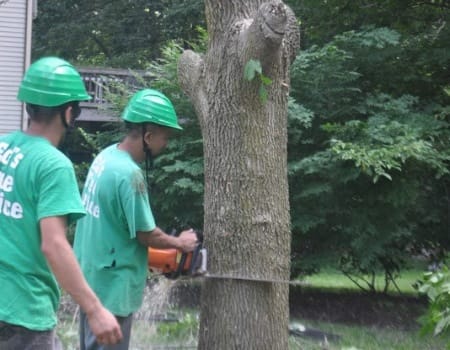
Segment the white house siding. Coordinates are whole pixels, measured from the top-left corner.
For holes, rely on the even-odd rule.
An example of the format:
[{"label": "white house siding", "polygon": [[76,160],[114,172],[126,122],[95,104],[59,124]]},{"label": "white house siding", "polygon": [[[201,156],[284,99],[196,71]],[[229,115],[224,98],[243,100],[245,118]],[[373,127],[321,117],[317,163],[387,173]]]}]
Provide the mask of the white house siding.
[{"label": "white house siding", "polygon": [[31,39],[31,16],[32,0],[6,0],[0,1],[0,42],[0,135],[15,130],[20,130],[23,126],[23,121],[24,117],[23,106],[16,98],[19,85],[25,70],[29,63]]}]

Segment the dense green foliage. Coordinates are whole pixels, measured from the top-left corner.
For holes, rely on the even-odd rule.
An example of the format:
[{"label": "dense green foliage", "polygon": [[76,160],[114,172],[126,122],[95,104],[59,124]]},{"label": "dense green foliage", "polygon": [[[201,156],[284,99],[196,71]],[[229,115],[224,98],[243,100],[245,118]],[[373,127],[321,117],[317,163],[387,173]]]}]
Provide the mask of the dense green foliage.
[{"label": "dense green foliage", "polygon": [[[150,64],[147,69],[155,74],[152,87],[165,92],[174,104],[183,130],[175,133],[166,151],[156,159],[154,170],[152,174],[152,197],[154,201],[153,206],[156,216],[161,223],[168,227],[173,226],[178,228],[187,227],[203,228],[203,145],[199,125],[191,104],[187,98],[180,90],[177,77],[177,61],[183,49],[174,42],[169,42],[163,49],[159,60]],[[197,28],[198,39],[190,41],[189,45],[200,52],[205,50],[206,34],[202,29]]]},{"label": "dense green foliage", "polygon": [[[425,280],[423,284],[420,288],[421,292],[427,295],[430,301],[430,306],[426,315],[422,318],[423,326],[423,332],[433,333],[435,335],[448,334],[450,329],[450,272],[448,268],[444,266],[443,268],[434,272],[429,272],[425,274]],[[450,341],[447,346],[450,350]]]},{"label": "dense green foliage", "polygon": [[409,7],[413,2],[380,1],[367,8],[364,1],[348,2],[339,1],[313,2],[303,1],[301,7],[310,16],[304,31],[309,45],[298,56],[292,68],[292,95],[289,153],[291,212],[294,237],[293,250],[295,267],[300,271],[314,267],[314,261],[328,259],[363,288],[375,290],[374,276],[380,271],[385,271],[386,290],[403,267],[408,256],[424,251],[438,253],[441,248],[448,247],[448,169],[450,153],[449,146],[449,74],[450,52],[442,49],[449,46],[450,28],[445,24],[450,10],[425,4]]},{"label": "dense green foliage", "polygon": [[34,22],[33,29],[33,57],[39,57],[45,55],[56,55],[83,65],[96,65],[126,68],[144,68],[149,61],[160,57],[160,50],[168,40],[180,38],[186,41],[196,38],[195,26],[199,24],[203,25],[203,1],[163,0],[154,1],[142,0],[124,1],[54,0],[38,1],[38,16]]},{"label": "dense green foliage", "polygon": [[[288,0],[298,17],[302,32],[302,49],[292,66],[288,154],[293,241],[292,248],[293,276],[313,271],[325,261],[338,267],[362,288],[375,291],[375,277],[383,271],[386,292],[411,256],[426,253],[430,258],[439,259],[450,245],[449,225],[450,91],[450,10],[447,2],[408,0],[396,1]],[[145,69],[151,76],[150,85],[165,92],[174,103],[185,130],[176,134],[165,153],[157,159],[152,173],[152,204],[161,226],[202,226],[203,211],[202,194],[202,144],[200,131],[192,107],[177,85],[176,62],[182,49],[187,46],[202,51],[206,42],[204,32],[198,42],[197,25],[204,25],[202,1],[162,0],[158,1],[110,2],[62,1],[48,0],[39,2],[39,15],[34,27],[34,56],[52,53],[83,64]],[[91,140],[91,152],[106,142],[103,132]]]}]

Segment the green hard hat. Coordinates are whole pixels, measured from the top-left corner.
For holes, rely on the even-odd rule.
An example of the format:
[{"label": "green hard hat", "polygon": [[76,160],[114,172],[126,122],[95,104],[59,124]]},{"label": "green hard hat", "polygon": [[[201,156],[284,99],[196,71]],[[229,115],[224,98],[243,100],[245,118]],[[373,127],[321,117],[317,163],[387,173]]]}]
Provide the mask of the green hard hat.
[{"label": "green hard hat", "polygon": [[151,89],[145,89],[135,93],[129,102],[122,115],[123,120],[133,123],[144,123],[149,122],[176,129],[182,130],[182,127],[178,123],[176,114],[173,106],[170,100],[163,94],[158,91]]},{"label": "green hard hat", "polygon": [[48,107],[55,107],[71,101],[85,101],[91,98],[87,93],[81,76],[73,66],[65,60],[55,57],[44,57],[33,63],[27,70],[19,88],[17,99],[23,102]]}]

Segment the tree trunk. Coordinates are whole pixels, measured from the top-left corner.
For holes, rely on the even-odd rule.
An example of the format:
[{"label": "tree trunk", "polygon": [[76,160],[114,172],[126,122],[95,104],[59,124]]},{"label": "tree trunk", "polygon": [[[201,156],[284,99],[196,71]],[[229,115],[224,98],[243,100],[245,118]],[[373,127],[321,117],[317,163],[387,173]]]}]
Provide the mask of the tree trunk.
[{"label": "tree trunk", "polygon": [[[290,224],[287,175],[287,101],[289,90],[289,67],[299,46],[299,32],[295,17],[290,9],[280,1],[264,2],[260,0],[205,0],[209,40],[207,53],[203,56],[191,51],[184,51],[179,63],[179,76],[182,87],[192,100],[200,121],[204,143],[205,179],[205,200],[204,243],[208,251],[208,271],[215,275],[281,280],[288,280],[290,267]],[[199,348],[207,350],[258,349],[288,349],[288,284],[257,282],[252,280],[222,279],[207,279],[203,285],[202,294]],[[244,79],[244,68],[250,60],[259,61],[262,68],[262,75],[272,80],[266,87],[267,99],[261,94],[262,82],[258,73],[251,81]]]}]

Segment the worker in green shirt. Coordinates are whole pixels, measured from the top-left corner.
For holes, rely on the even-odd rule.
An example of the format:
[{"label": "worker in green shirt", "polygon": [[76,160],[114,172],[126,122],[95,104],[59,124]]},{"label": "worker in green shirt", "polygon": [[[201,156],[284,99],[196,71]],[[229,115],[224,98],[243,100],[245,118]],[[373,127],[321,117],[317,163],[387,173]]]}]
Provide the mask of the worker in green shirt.
[{"label": "worker in green shirt", "polygon": [[82,204],[72,162],[56,148],[69,127],[80,113],[79,102],[90,98],[86,91],[80,75],[70,63],[56,57],[46,57],[35,62],[28,69],[19,88],[18,99],[25,103],[29,118],[29,126],[25,132],[19,131],[0,137],[0,331],[0,349],[23,350],[51,350],[62,349],[54,330],[57,320],[56,313],[59,305],[60,291],[59,285],[66,290],[81,307],[98,342],[104,344],[114,344],[121,340],[122,334],[117,320],[102,304],[84,278],[66,235],[68,225],[86,214]]},{"label": "worker in green shirt", "polygon": [[145,89],[134,94],[122,115],[127,131],[122,142],[110,146],[100,152],[94,160],[89,170],[82,195],[82,199],[88,214],[78,222],[75,235],[74,250],[87,280],[106,307],[119,319],[124,339],[121,343],[114,346],[104,346],[96,341],[85,314],[81,311],[80,322],[80,350],[128,350],[133,314],[141,305],[147,276],[147,251],[149,246],[157,248],[176,248],[185,252],[193,251],[198,243],[194,230],[185,230],[177,238],[167,234],[157,227],[151,210],[145,178],[139,164],[163,151],[173,130],[180,129],[172,103],[166,96],[156,90]]}]

